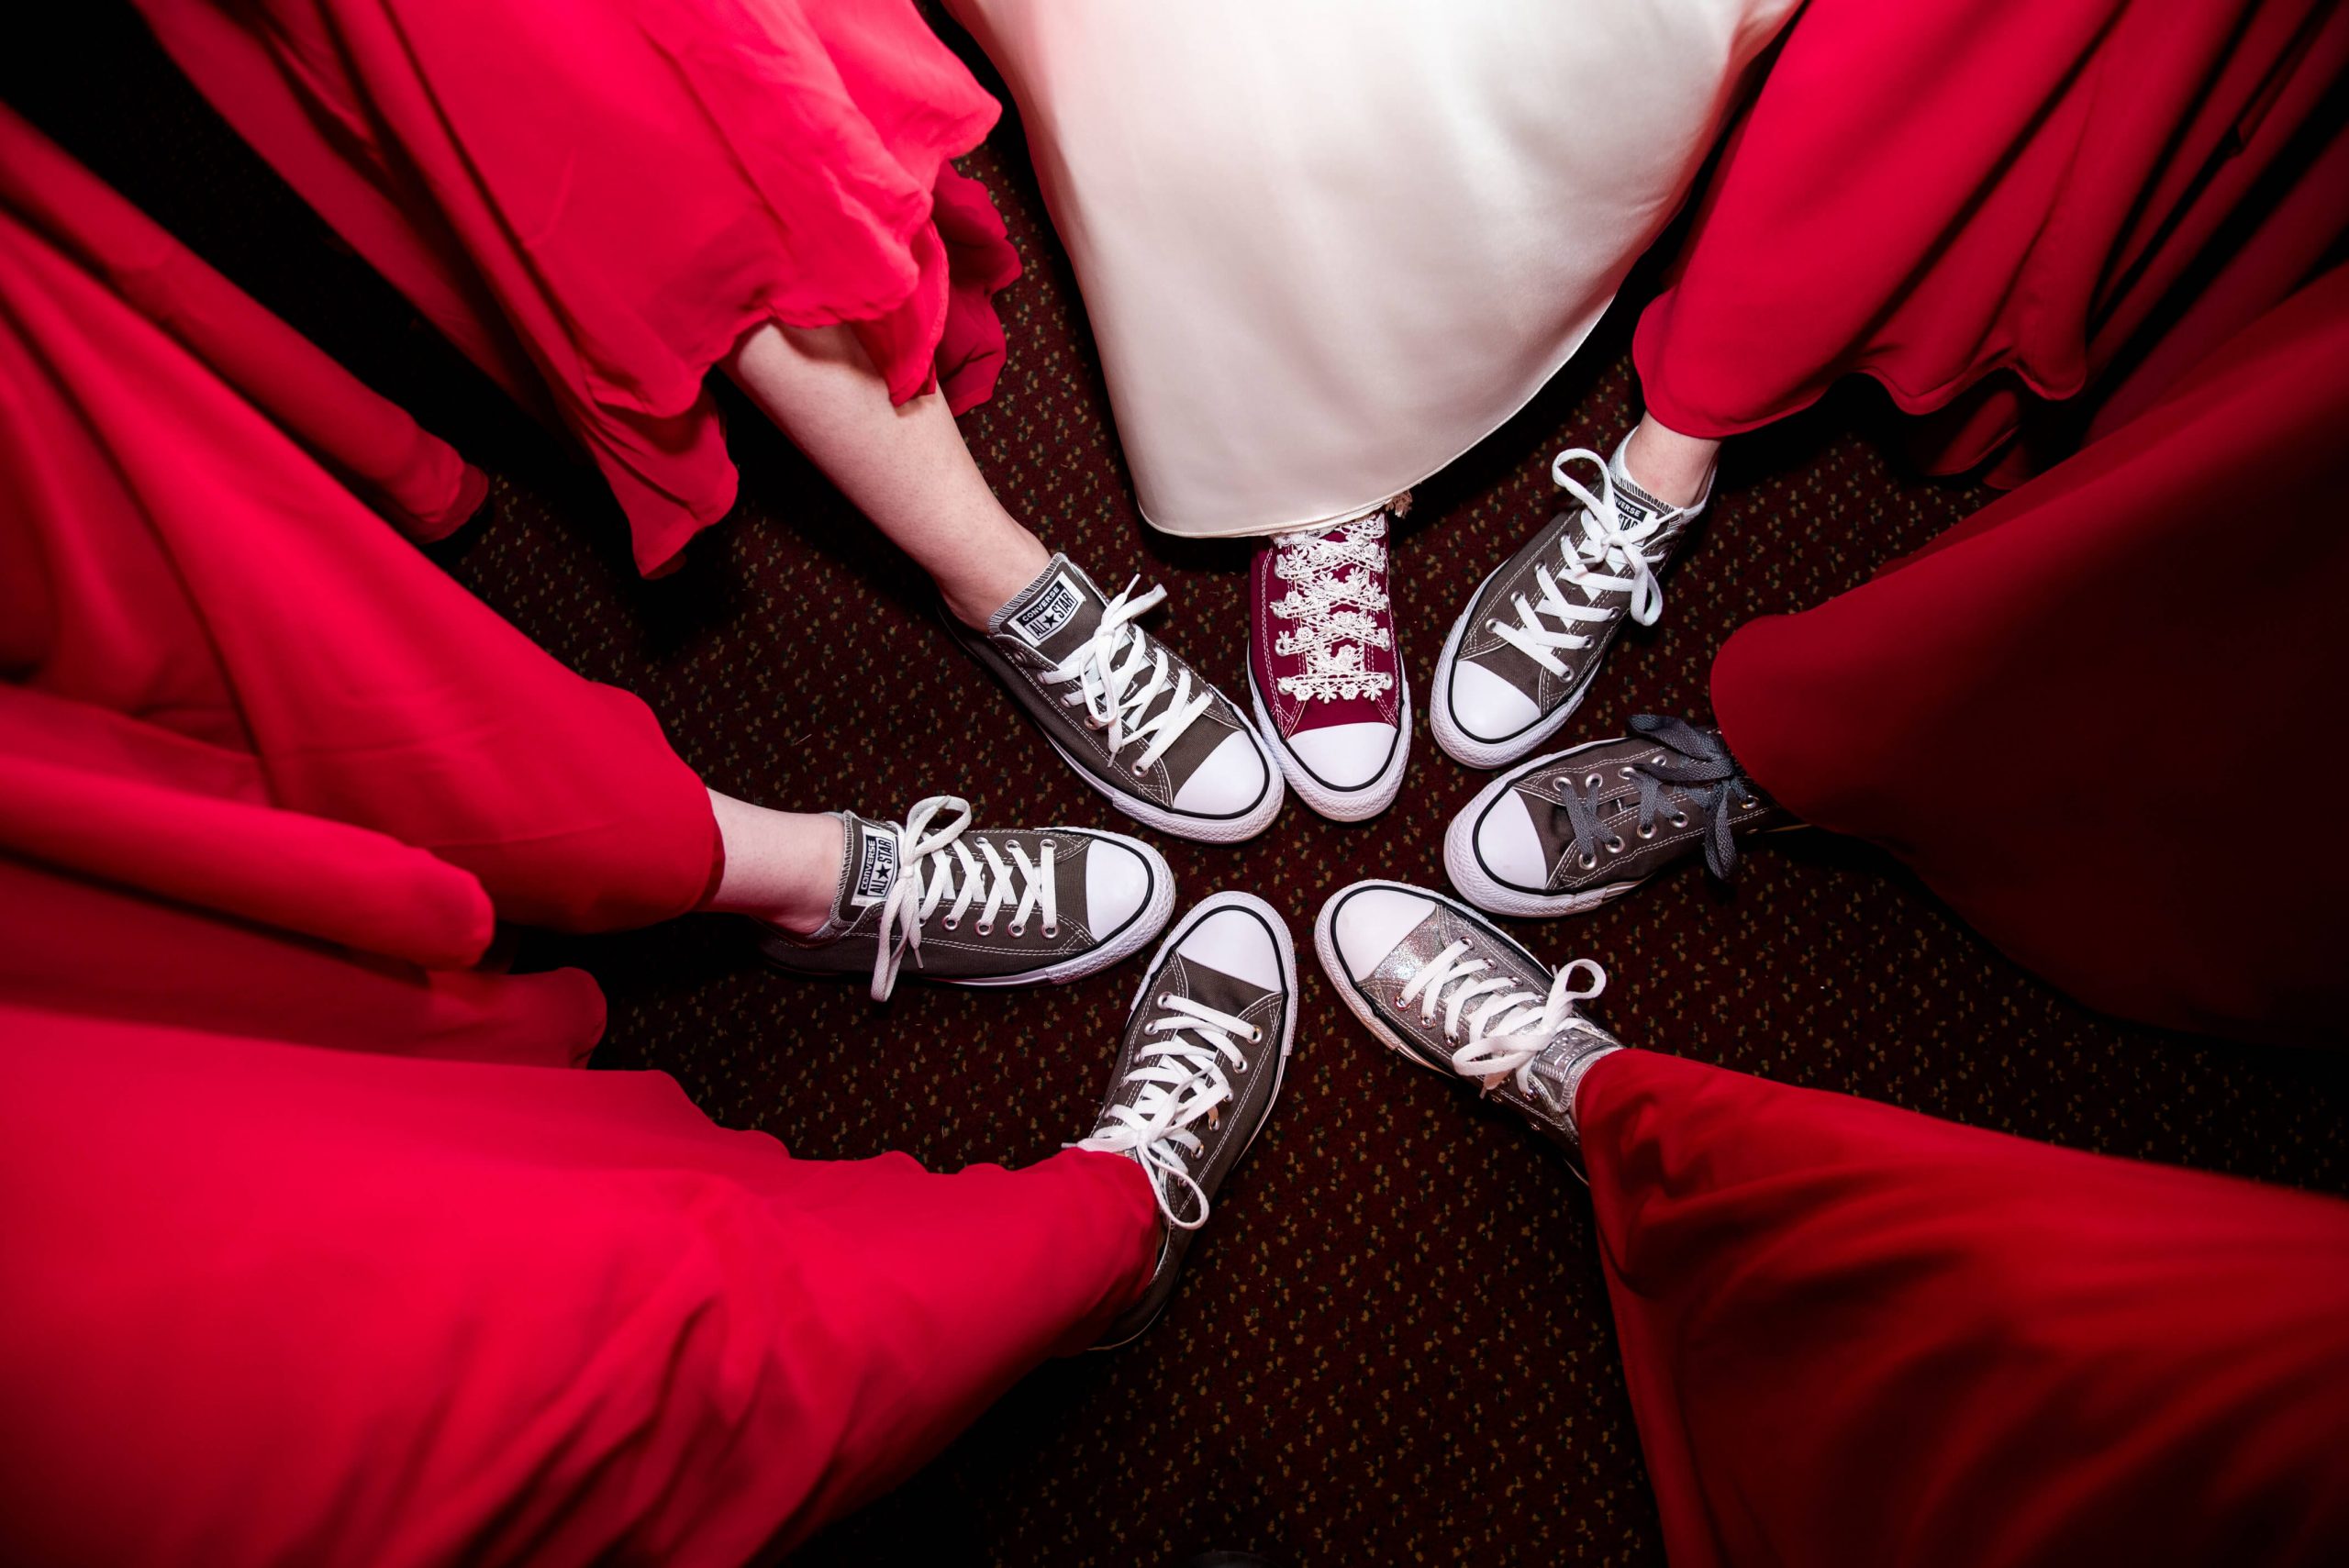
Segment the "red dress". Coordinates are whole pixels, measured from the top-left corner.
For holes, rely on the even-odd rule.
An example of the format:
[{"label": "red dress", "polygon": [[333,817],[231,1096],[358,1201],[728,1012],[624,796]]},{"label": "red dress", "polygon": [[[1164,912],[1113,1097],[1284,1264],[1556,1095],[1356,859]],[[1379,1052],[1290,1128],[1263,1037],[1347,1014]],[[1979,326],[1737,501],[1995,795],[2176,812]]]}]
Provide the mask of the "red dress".
[{"label": "red dress", "polygon": [[2223,1036],[2339,1041],[2349,1037],[2349,967],[2341,954],[2349,842],[2330,828],[2323,781],[2349,773],[2349,644],[2340,634],[2348,593],[2349,268],[2313,284],[2194,371],[2163,403],[1855,590],[1800,615],[1758,619],[1731,637],[1712,669],[1712,702],[1727,739],[1757,781],[1807,821],[1879,841],[2016,960],[2093,1005],[2127,1016]]},{"label": "red dress", "polygon": [[1576,1104],[1619,1343],[1672,1568],[1830,1568],[1897,1563],[1905,1568],[2328,1568],[2349,1555],[2349,1203],[2238,1180],[2063,1150],[1841,1095],[1787,1087],[1669,1056],[1626,1051],[1600,1061],[1584,1080]]},{"label": "red dress", "polygon": [[[315,407],[257,409],[193,350],[231,351],[238,387],[332,395],[411,444],[419,435],[212,274],[188,271],[112,197],[43,210],[23,194],[94,188],[16,122],[0,120],[0,1562],[53,1563],[733,1562],[796,1540],[909,1472],[1041,1357],[1088,1342],[1150,1278],[1158,1228],[1150,1185],[1129,1160],[1073,1151],[1025,1170],[930,1174],[901,1155],[843,1164],[793,1160],[773,1138],[712,1127],[663,1074],[571,1072],[603,1029],[603,998],[583,972],[507,976],[477,967],[500,918],[591,931],[667,918],[700,903],[720,863],[708,795],[638,698],[569,673],[436,570],[295,444]],[[207,314],[150,321],[193,279]],[[401,488],[447,465],[382,473]]]},{"label": "red dress", "polygon": [[217,108],[340,234],[470,356],[529,406],[554,413],[594,456],[629,518],[640,570],[667,570],[689,538],[731,507],[737,481],[704,376],[755,326],[852,324],[899,402],[936,384],[957,412],[988,395],[1005,352],[990,296],[1018,275],[1019,266],[985,191],[946,162],[981,141],[999,109],[905,0],[855,6],[699,0],[484,0],[456,6],[406,0],[139,0],[161,42]]},{"label": "red dress", "polygon": [[1975,0],[1809,0],[1701,196],[1687,247],[1640,323],[1634,350],[1650,411],[1675,430],[1719,439],[1804,408],[1843,374],[1870,374],[1909,412],[1935,414],[1918,433],[1928,466],[1940,473],[1971,468],[2023,436],[1995,478],[2010,484],[2073,448],[2091,409],[2045,407],[2094,385],[2102,403],[2091,436],[2125,423],[2193,364],[2312,276],[2349,228],[2349,124],[2337,106],[2349,75],[2349,9],[2329,0],[2040,0],[1996,6]]}]

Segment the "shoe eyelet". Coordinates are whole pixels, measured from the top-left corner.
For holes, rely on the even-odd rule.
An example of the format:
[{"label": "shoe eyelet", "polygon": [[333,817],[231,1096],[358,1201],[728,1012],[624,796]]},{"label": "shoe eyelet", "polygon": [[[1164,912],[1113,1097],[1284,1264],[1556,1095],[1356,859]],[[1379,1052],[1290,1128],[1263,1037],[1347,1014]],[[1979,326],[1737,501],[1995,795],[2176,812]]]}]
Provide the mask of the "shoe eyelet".
[{"label": "shoe eyelet", "polygon": [[956,930],[959,926],[959,917],[950,917],[942,919],[942,929],[949,931]]},{"label": "shoe eyelet", "polygon": [[1642,826],[1636,829],[1638,837],[1644,840],[1654,837],[1656,830],[1654,824],[1649,823]]},{"label": "shoe eyelet", "polygon": [[1688,827],[1691,820],[1687,815],[1683,813],[1674,815],[1669,820],[1674,828],[1678,828]]},{"label": "shoe eyelet", "polygon": [[1626,841],[1619,835],[1608,840],[1605,846],[1609,853],[1620,853],[1626,847]]},{"label": "shoe eyelet", "polygon": [[1026,929],[1023,924],[1014,924],[1007,928],[1008,935],[1015,939],[1024,938]]},{"label": "shoe eyelet", "polygon": [[1586,788],[1595,789],[1599,786],[1602,781],[1602,775],[1596,773],[1587,774],[1584,782]]},{"label": "shoe eyelet", "polygon": [[1632,766],[1627,765],[1618,769],[1619,777],[1629,779],[1634,777],[1635,770]]},{"label": "shoe eyelet", "polygon": [[1157,999],[1158,1006],[1163,1007],[1172,1007],[1174,999],[1170,994],[1161,993]]},{"label": "shoe eyelet", "polygon": [[1057,938],[1060,929],[1057,923],[1042,927],[1042,936],[1048,940]]},{"label": "shoe eyelet", "polygon": [[1578,861],[1579,868],[1586,871],[1596,868],[1598,862],[1598,856],[1594,855]]},{"label": "shoe eyelet", "polygon": [[1261,1027],[1252,1029],[1250,1036],[1251,1043],[1261,1043],[1264,1039],[1264,1032]]},{"label": "shoe eyelet", "polygon": [[1139,777],[1146,775],[1148,769],[1146,765],[1137,762],[1131,766],[1130,771],[1133,775]]},{"label": "shoe eyelet", "polygon": [[974,927],[975,933],[983,938],[992,934],[993,929],[991,923],[982,922]]}]

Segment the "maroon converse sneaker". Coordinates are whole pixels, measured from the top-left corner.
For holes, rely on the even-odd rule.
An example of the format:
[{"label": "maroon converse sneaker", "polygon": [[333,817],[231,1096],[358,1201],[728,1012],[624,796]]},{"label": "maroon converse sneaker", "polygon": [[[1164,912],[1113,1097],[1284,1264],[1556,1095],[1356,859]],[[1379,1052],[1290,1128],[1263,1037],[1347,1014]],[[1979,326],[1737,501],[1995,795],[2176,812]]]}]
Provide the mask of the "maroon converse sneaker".
[{"label": "maroon converse sneaker", "polygon": [[1330,528],[1271,536],[1257,550],[1252,567],[1249,668],[1259,729],[1270,743],[1291,786],[1315,811],[1338,821],[1359,821],[1383,811],[1397,796],[1406,767],[1410,725],[1409,694],[1402,674],[1388,585],[1387,515],[1385,511]]}]

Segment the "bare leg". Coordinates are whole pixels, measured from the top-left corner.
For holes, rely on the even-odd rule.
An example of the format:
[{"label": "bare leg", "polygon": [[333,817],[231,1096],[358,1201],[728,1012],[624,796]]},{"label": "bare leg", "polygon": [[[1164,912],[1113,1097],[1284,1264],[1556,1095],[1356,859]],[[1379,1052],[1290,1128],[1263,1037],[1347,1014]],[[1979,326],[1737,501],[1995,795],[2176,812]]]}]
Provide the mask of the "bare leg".
[{"label": "bare leg", "polygon": [[1652,414],[1644,414],[1631,436],[1624,456],[1625,466],[1638,484],[1660,500],[1675,506],[1687,505],[1698,498],[1711,472],[1721,443],[1718,440],[1683,435],[1658,422]]},{"label": "bare leg", "polygon": [[852,329],[844,327],[802,329],[768,325],[751,333],[729,359],[728,370],[751,396],[881,529],[931,575],[952,612],[967,626],[983,628],[988,618],[1042,573],[1051,557],[1040,539],[1001,507],[979,473],[941,396],[929,393],[902,405],[891,405],[885,384]]},{"label": "bare leg", "polygon": [[725,863],[718,888],[705,906],[711,911],[751,914],[806,936],[824,924],[838,887],[843,854],[843,825],[837,816],[775,811],[740,801],[714,791],[708,792],[724,846]]}]

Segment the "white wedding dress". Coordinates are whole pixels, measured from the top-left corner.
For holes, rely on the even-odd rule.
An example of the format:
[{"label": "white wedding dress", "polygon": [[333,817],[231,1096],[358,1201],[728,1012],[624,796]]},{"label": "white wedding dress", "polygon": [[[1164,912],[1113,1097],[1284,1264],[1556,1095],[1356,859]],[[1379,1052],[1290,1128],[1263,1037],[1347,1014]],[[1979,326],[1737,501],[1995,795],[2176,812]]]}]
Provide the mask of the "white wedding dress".
[{"label": "white wedding dress", "polygon": [[1010,84],[1055,226],[1075,266],[1143,515],[1167,532],[1196,536],[1264,534],[1359,516],[1442,467],[1520,407],[1574,352],[1606,309],[1626,272],[1673,215],[1731,105],[1745,68],[1774,37],[1798,0],[947,0]]}]

